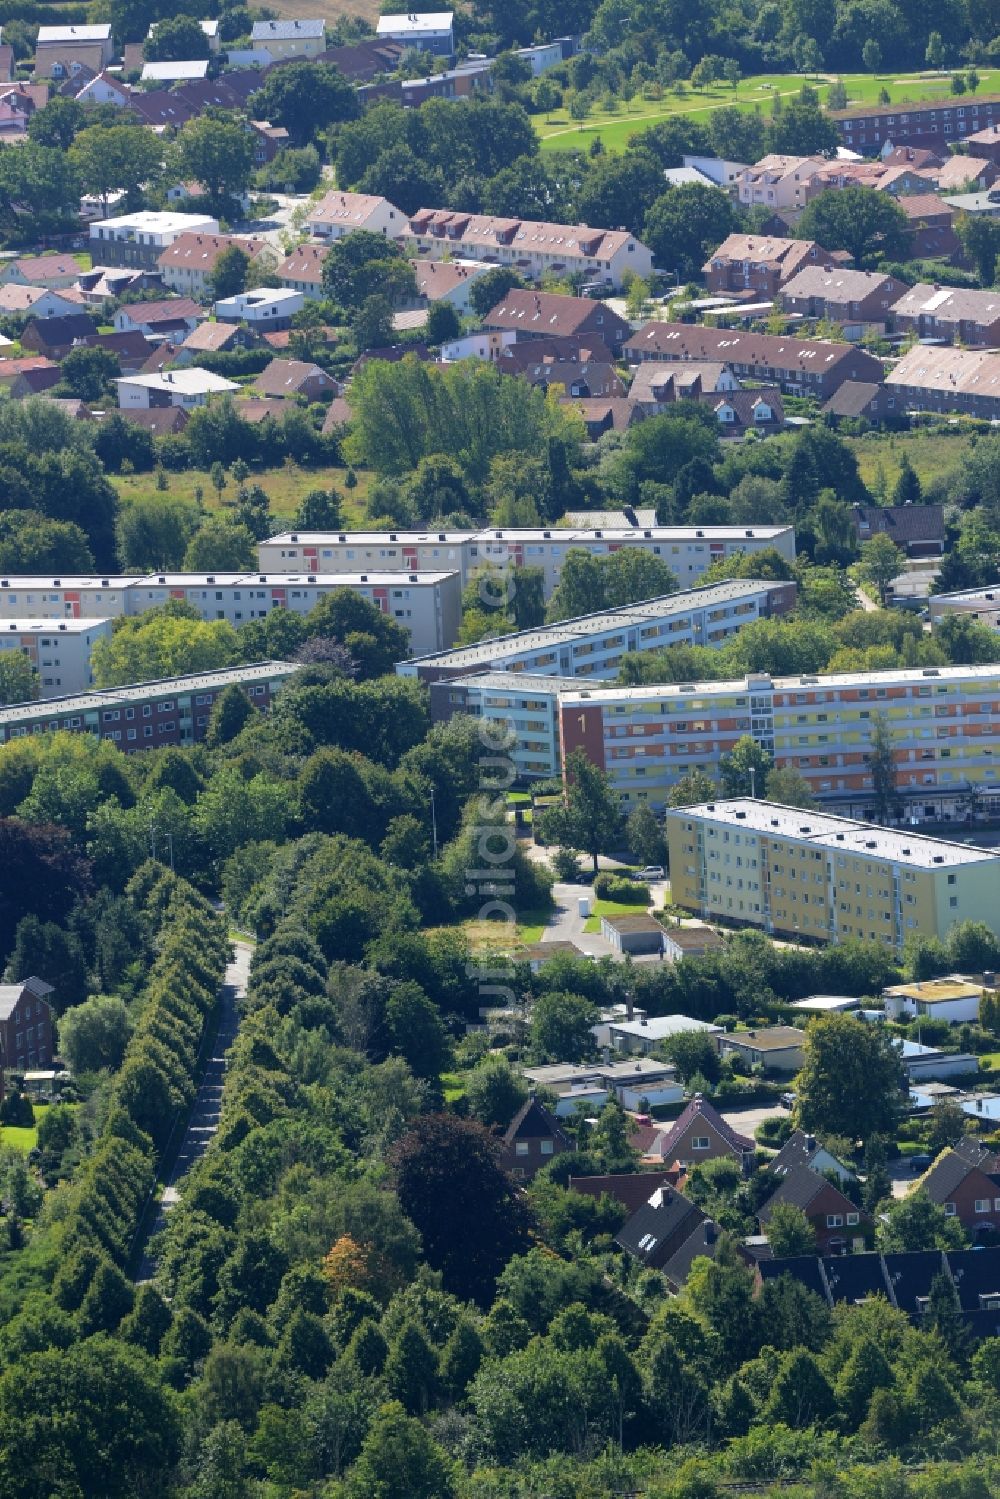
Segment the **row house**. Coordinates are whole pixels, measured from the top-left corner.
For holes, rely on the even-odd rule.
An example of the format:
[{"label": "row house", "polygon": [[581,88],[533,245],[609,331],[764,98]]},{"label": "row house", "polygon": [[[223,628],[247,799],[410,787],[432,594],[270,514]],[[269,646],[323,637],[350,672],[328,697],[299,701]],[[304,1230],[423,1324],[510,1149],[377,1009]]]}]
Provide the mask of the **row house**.
[{"label": "row house", "polygon": [[482,319],[486,331],[514,332],[519,340],[549,340],[555,338],[598,338],[617,355],[632,331],[628,321],[600,300],[549,293],[532,289],[512,288]]},{"label": "row house", "polygon": [[827,159],[821,156],[800,156],[772,153],[742,171],[738,179],[739,200],[746,207],[763,206],[773,212],[800,210],[805,207],[810,195],[809,185],[814,175],[828,165]]},{"label": "row house", "polygon": [[264,240],[199,231],[181,233],[162,251],[157,260],[157,267],[163,283],[174,292],[192,298],[206,298],[210,291],[210,281],[221,258],[229,249],[238,248],[253,261],[270,248]]},{"label": "row house", "polygon": [[950,343],[959,342],[966,346],[996,348],[1000,340],[1000,293],[992,289],[957,288],[920,283],[902,293],[891,309],[896,328],[902,332],[915,334],[919,339],[943,339]]},{"label": "row house", "polygon": [[1000,353],[988,350],[975,350],[919,344],[909,350],[888,373],[885,383],[907,410],[969,415],[989,422],[1000,418]]},{"label": "row house", "polygon": [[865,351],[848,344],[678,323],[653,321],[629,338],[624,347],[626,359],[635,365],[645,361],[675,361],[724,362],[739,376],[777,385],[786,393],[812,395],[825,401],[847,380],[881,383],[884,371],[881,361]]},{"label": "row house", "polygon": [[268,710],[277,691],[297,669],[293,664],[268,662],[53,698],[47,701],[0,708],[0,745],[34,734],[61,732],[84,733],[109,740],[126,753],[194,743],[204,739],[215,699],[230,686],[240,686],[253,706],[263,712]]},{"label": "row house", "polygon": [[450,247],[465,258],[511,267],[530,279],[538,279],[543,273],[562,274],[578,271],[586,276],[588,284],[619,288],[626,269],[641,277],[649,277],[653,268],[651,251],[626,230],[611,230],[470,213],[441,209],[420,208],[404,225],[403,236],[420,253],[439,258],[442,248]]},{"label": "row house", "polygon": [[783,311],[811,319],[818,318],[840,323],[847,339],[858,340],[871,328],[883,330],[891,324],[894,306],[909,290],[905,283],[890,275],[875,271],[840,269],[829,263],[801,269],[784,287],[778,298]]},{"label": "row house", "polygon": [[813,241],[760,235],[732,234],[718,246],[702,269],[711,296],[732,294],[773,299],[788,282],[810,265],[830,265],[836,257]]},{"label": "row house", "polygon": [[831,112],[831,117],[845,145],[850,149],[869,156],[879,154],[888,142],[895,146],[910,144],[946,152],[952,145],[1000,124],[1000,95],[962,96],[917,103],[904,102]]},{"label": "row house", "polygon": [[466,531],[284,532],[258,544],[260,567],[288,571],[292,567],[325,574],[372,568],[382,571],[457,570],[464,584],[484,569],[505,572],[523,566],[542,569],[545,598],[549,598],[559,582],[563,565],[570,552],[584,550],[595,556],[608,556],[622,548],[638,548],[664,560],[682,587],[690,587],[716,562],[735,555],[773,549],[791,563],[795,558],[795,528],[787,525],[758,525],[754,526],[559,528],[503,528]]}]

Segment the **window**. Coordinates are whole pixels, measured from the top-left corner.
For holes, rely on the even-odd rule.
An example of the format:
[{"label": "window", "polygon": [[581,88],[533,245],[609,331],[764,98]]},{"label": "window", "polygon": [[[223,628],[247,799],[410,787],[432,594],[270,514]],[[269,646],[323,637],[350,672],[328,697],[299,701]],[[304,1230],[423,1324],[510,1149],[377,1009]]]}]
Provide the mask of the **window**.
[{"label": "window", "polygon": [[860,1218],[858,1212],[846,1213],[846,1224],[849,1226],[855,1226],[859,1224]]},{"label": "window", "polygon": [[991,1212],[990,1199],[975,1199],[974,1209],[976,1213],[984,1214]]},{"label": "window", "polygon": [[529,1152],[529,1146],[527,1142],[519,1141],[515,1143],[515,1154],[518,1156],[527,1156]]},{"label": "window", "polygon": [[946,1202],[944,1205],[944,1212],[946,1216],[956,1216],[956,1206],[954,1202]]},{"label": "window", "polygon": [[542,1156],[548,1156],[554,1154],[554,1141],[550,1139],[543,1139],[540,1143],[540,1151]]},{"label": "window", "polygon": [[705,1136],[692,1137],[691,1145],[693,1150],[706,1150],[710,1148],[710,1142],[709,1137]]},{"label": "window", "polygon": [[829,1228],[837,1228],[843,1226],[843,1216],[839,1214],[828,1214],[826,1217],[826,1226]]}]

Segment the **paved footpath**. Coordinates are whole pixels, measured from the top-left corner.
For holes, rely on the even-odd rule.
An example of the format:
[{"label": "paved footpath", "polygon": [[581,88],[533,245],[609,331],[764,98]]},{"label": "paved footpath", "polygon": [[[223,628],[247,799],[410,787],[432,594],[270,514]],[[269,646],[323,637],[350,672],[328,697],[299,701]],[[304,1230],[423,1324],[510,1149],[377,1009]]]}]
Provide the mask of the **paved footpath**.
[{"label": "paved footpath", "polygon": [[[238,940],[234,945],[234,960],[227,966],[220,997],[219,1025],[211,1055],[207,1060],[185,1135],[169,1178],[163,1190],[157,1215],[149,1234],[149,1239],[165,1226],[167,1214],[179,1200],[179,1182],[203,1154],[220,1124],[223,1086],[227,1065],[226,1054],[236,1038],[239,1024],[237,1000],[245,995],[253,946]],[[157,1265],[146,1248],[135,1276],[136,1284],[142,1284],[153,1279]]]}]

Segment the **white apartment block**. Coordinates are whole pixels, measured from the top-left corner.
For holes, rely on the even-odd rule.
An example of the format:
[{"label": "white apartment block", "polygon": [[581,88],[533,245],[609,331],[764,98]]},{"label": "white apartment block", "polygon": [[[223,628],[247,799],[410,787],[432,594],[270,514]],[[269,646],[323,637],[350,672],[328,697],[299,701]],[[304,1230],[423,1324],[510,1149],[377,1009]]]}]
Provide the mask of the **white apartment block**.
[{"label": "white apartment block", "polygon": [[463,258],[512,267],[529,279],[536,279],[544,273],[584,272],[589,282],[612,288],[620,287],[626,269],[646,278],[652,273],[652,251],[625,230],[613,230],[474,214],[452,210],[422,208],[405,221],[401,232],[418,252],[440,259],[442,250],[448,248]]},{"label": "white apartment block", "polygon": [[390,238],[398,238],[406,232],[407,216],[382,196],[338,191],[331,191],[308,209],[304,225],[312,237],[332,242],[360,228]]},{"label": "white apartment block", "polygon": [[0,623],[0,650],[20,650],[26,655],[38,672],[39,694],[42,699],[83,692],[93,687],[94,681],[91,669],[91,653],[96,642],[111,635],[111,622],[109,618],[58,620],[23,616],[14,618],[4,617]]},{"label": "white apartment block", "polygon": [[798,769],[820,802],[852,816],[873,818],[876,814],[869,757],[875,715],[884,714],[893,743],[896,781],[892,812],[895,821],[964,820],[971,786],[989,806],[1000,798],[1000,665],[939,667],[778,678],[759,673],[740,680],[634,687],[596,685],[559,692],[560,741],[563,757],[579,747],[608,774],[628,807],[643,802],[663,808],[669,791],[686,772],[698,768],[717,781],[720,757],[747,733],[772,755],[777,767]]},{"label": "white apartment block", "polygon": [[774,549],[790,563],[795,559],[795,535],[793,526],[655,527],[646,528],[540,529],[491,529],[447,532],[407,531],[282,533],[258,544],[258,558],[262,570],[306,570],[313,573],[352,572],[362,568],[388,572],[457,570],[464,584],[479,571],[494,569],[502,572],[524,566],[542,569],[545,595],[548,599],[558,583],[567,554],[577,549],[604,557],[622,548],[638,547],[663,560],[683,588],[693,586],[713,563],[739,554]]},{"label": "white apartment block", "polygon": [[784,613],[795,607],[796,584],[758,580],[730,580],[503,636],[403,663],[396,671],[428,682],[473,676],[482,671],[572,678],[615,679],[626,653],[660,649],[679,644],[717,646],[752,620]]},{"label": "white apartment block", "polygon": [[95,265],[134,265],[155,269],[159,255],[182,234],[193,233],[219,234],[219,223],[215,218],[203,214],[144,211],[93,222],[89,230],[89,248]]},{"label": "white apartment block", "polygon": [[[340,588],[349,588],[364,597],[408,631],[411,651],[422,655],[447,649],[457,637],[461,614],[461,584],[455,571],[404,575],[397,572],[316,576],[296,574],[153,574],[145,576],[70,577],[54,578],[15,576],[0,578],[0,632],[23,617],[64,621],[70,629],[83,629],[121,615],[135,616],[176,598],[194,606],[204,620],[225,619],[234,626],[265,618],[273,609],[282,608],[307,615],[320,600]],[[82,689],[64,682],[56,690],[64,692]]]}]

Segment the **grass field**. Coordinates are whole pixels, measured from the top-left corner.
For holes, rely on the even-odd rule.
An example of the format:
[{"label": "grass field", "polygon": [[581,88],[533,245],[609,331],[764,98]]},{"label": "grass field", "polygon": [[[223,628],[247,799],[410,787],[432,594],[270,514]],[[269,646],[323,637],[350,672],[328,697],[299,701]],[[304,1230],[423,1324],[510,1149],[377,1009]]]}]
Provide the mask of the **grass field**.
[{"label": "grass field", "polygon": [[[357,528],[365,517],[365,500],[372,475],[359,471],[357,487],[349,491],[345,486],[346,469],[333,467],[304,469],[293,465],[284,465],[278,468],[251,472],[248,483],[260,485],[268,495],[276,519],[291,520],[305,495],[311,490],[335,488],[342,497],[344,520],[348,527]],[[196,489],[201,488],[203,505],[209,510],[226,509],[235,503],[236,484],[230,480],[220,499],[207,471],[192,469],[167,475],[168,483],[167,495],[196,504]],[[155,474],[110,476],[121,499],[156,499],[162,492],[157,489]]]},{"label": "grass field", "polygon": [[870,489],[877,490],[881,471],[890,495],[899,475],[904,455],[908,458],[923,486],[959,468],[970,449],[972,438],[968,433],[955,432],[952,436],[937,430],[918,430],[894,434],[874,434],[859,438],[846,439],[857,458],[862,479]]},{"label": "grass field", "polygon": [[[703,90],[685,89],[683,93],[671,93],[659,100],[634,99],[628,109],[623,105],[613,114],[597,107],[581,126],[571,120],[565,107],[548,116],[535,118],[535,128],[541,140],[542,149],[568,149],[599,136],[607,149],[624,150],[631,135],[665,119],[681,116],[704,123],[715,109],[733,105],[746,110],[758,109],[769,116],[775,96],[786,98],[797,94],[805,82],[816,88],[825,102],[833,75],[814,78],[796,74],[765,74],[744,79],[735,90],[722,82]],[[849,105],[876,105],[880,91],[884,86],[893,103],[912,102],[950,95],[950,74],[927,74],[898,76],[844,75]],[[1000,69],[981,73],[980,94],[1000,92]]]},{"label": "grass field", "polygon": [[603,917],[608,917],[628,915],[645,915],[648,908],[647,904],[618,902],[598,899],[593,902],[591,915],[585,922],[584,930],[588,933],[599,933],[601,928],[601,921]]},{"label": "grass field", "polygon": [[37,1144],[37,1128],[49,1104],[34,1102],[35,1125],[30,1127],[0,1126],[0,1147],[12,1147],[25,1154],[34,1149]]}]

